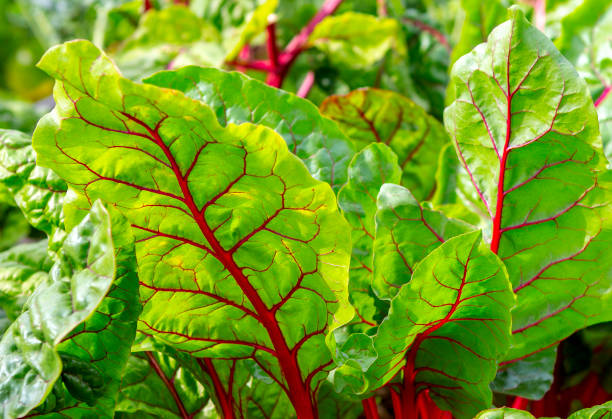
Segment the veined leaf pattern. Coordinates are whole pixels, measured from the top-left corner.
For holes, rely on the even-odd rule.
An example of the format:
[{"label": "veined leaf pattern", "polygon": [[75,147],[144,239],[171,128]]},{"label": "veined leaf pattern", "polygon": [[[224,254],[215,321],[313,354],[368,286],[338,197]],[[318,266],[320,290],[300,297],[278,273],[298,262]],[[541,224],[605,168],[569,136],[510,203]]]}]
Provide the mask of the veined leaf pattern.
[{"label": "veined leaf pattern", "polygon": [[57,80],[54,92],[57,107],[40,122],[33,138],[40,165],[52,167],[73,187],[91,199],[101,198],[114,204],[128,219],[135,234],[143,307],[138,329],[176,348],[202,358],[250,358],[286,392],[296,409],[308,417],[314,416],[314,395],[332,361],[325,340],[329,330],[350,320],[352,313],[347,294],[347,268],[350,252],[350,230],[339,213],[331,187],[313,179],[299,159],[291,154],[282,138],[267,128],[250,124],[220,126],[211,108],[176,91],[132,82],[122,77],[109,59],[88,41],[72,41],[49,50],[39,65]]},{"label": "veined leaf pattern", "polygon": [[606,161],[602,153],[596,113],[584,82],[546,36],[530,25],[518,9],[512,9],[511,19],[494,29],[487,41],[456,62],[452,72],[457,100],[445,111],[445,123],[455,142],[459,156],[479,196],[488,212],[487,221],[491,231],[491,248],[506,264],[518,301],[513,311],[513,345],[506,357],[506,362],[523,358],[551,346],[589,323],[604,320],[599,313],[610,313],[609,305],[602,304],[602,295],[610,293],[612,260],[606,255],[612,244],[610,185],[604,173]]}]

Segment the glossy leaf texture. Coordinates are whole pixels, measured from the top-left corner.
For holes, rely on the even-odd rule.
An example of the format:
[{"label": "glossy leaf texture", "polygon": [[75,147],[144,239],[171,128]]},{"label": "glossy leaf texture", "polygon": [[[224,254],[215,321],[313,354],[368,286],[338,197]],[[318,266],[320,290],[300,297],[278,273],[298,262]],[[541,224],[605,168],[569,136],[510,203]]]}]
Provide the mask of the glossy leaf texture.
[{"label": "glossy leaf texture", "polygon": [[604,148],[608,161],[612,161],[612,63],[610,59],[612,48],[609,35],[612,30],[612,6],[608,1],[586,0],[561,20],[561,36],[554,42],[560,51],[576,68],[581,77],[585,79],[593,96],[594,103],[597,109]]},{"label": "glossy leaf texture", "polygon": [[[529,412],[522,410],[504,407],[505,408],[491,409],[479,413],[474,419],[535,419],[535,417]],[[571,414],[567,419],[608,419],[612,418],[612,402],[608,402],[601,405],[579,410]]]},{"label": "glossy leaf texture", "polygon": [[40,164],[52,167],[73,187],[91,200],[101,198],[115,205],[127,218],[135,234],[143,307],[138,329],[160,341],[201,358],[249,358],[286,391],[296,409],[314,416],[314,394],[332,362],[325,340],[329,331],[353,317],[347,294],[351,231],[339,213],[331,187],[313,179],[298,158],[291,154],[282,138],[268,128],[249,124],[220,126],[212,109],[178,91],[134,83],[122,77],[110,60],[87,41],[73,41],[51,49],[41,60],[40,67],[56,78],[55,97],[57,107],[40,122],[33,137]]},{"label": "glossy leaf texture", "polygon": [[351,235],[353,246],[349,279],[349,294],[356,313],[355,317],[351,323],[353,329],[365,331],[377,325],[381,317],[376,307],[379,305],[371,287],[374,269],[373,262],[374,241],[376,232],[375,220],[377,208],[376,204],[379,191],[384,183],[399,183],[401,178],[401,169],[398,164],[397,157],[390,148],[383,144],[375,143],[364,147],[353,159],[348,169],[349,179],[347,184],[338,192],[338,203],[352,229]]},{"label": "glossy leaf texture", "polygon": [[305,163],[313,177],[330,184],[334,190],[338,190],[347,180],[347,168],[355,152],[353,144],[349,140],[332,121],[321,116],[318,110],[308,101],[279,89],[272,88],[263,83],[236,72],[226,72],[210,68],[186,67],[178,70],[160,72],[143,81],[157,86],[171,88],[184,92],[187,96],[205,103],[214,111],[220,124],[224,126],[231,123],[236,124],[248,122],[269,127],[282,136],[291,151]]},{"label": "glossy leaf texture", "polygon": [[35,161],[36,157],[31,145],[31,138],[27,135],[18,131],[10,130],[0,130],[0,183],[6,186],[14,198],[15,202],[31,225],[49,235],[53,234],[57,228],[62,226],[62,201],[67,188],[66,183],[50,170],[37,166]]},{"label": "glossy leaf texture", "polygon": [[420,200],[430,199],[435,190],[435,175],[438,163],[438,157],[443,146],[448,143],[448,136],[439,122],[429,115],[420,107],[410,100],[397,93],[371,88],[365,88],[353,91],[346,95],[337,95],[327,98],[321,105],[322,113],[336,121],[344,132],[356,145],[360,149],[373,142],[385,143],[397,154],[402,172],[402,185],[406,187]]},{"label": "glossy leaf texture", "polygon": [[358,69],[367,69],[383,58],[388,51],[393,49],[402,55],[406,52],[401,36],[402,34],[400,25],[395,19],[387,18],[381,18],[371,15],[353,12],[346,12],[333,16],[328,16],[315,27],[308,40],[308,47],[314,47],[324,52],[335,65]]},{"label": "glossy leaf texture", "polygon": [[409,283],[405,284],[391,302],[390,314],[381,324],[373,343],[379,356],[368,372],[375,388],[384,384],[403,371],[403,384],[398,384],[403,397],[415,403],[417,394],[427,389],[431,397],[442,410],[450,410],[456,418],[469,418],[492,403],[492,394],[488,384],[493,380],[497,367],[497,360],[508,348],[510,341],[510,309],[515,302],[504,265],[490,250],[477,231],[452,238],[433,251],[418,264]]},{"label": "glossy leaf texture", "polygon": [[21,310],[27,299],[38,285],[47,279],[49,270],[53,264],[47,254],[47,240],[42,240],[37,242],[18,245],[10,249],[0,253],[0,307],[6,314],[11,321],[16,319],[21,312]]},{"label": "glossy leaf texture", "polygon": [[137,281],[134,271],[134,254],[129,248],[132,238],[121,219],[109,214],[102,204],[96,202],[87,216],[68,235],[59,254],[59,261],[52,267],[49,278],[38,286],[24,307],[24,311],[8,329],[0,342],[0,393],[4,402],[0,407],[1,415],[6,418],[23,416],[36,407],[51,393],[52,397],[35,411],[39,416],[61,410],[63,414],[74,416],[93,415],[104,417],[114,410],[115,397],[122,369],[127,359],[136,328],[136,320],[139,310]]},{"label": "glossy leaf texture", "polygon": [[609,316],[612,260],[606,255],[612,244],[612,236],[609,174],[604,173],[606,162],[602,153],[596,113],[584,82],[569,63],[543,34],[529,24],[519,9],[511,9],[511,19],[494,29],[487,41],[456,62],[452,72],[457,98],[445,111],[445,124],[455,143],[460,158],[488,214],[485,220],[490,232],[491,248],[506,264],[518,301],[513,313],[513,345],[505,359],[510,363],[552,346],[575,331],[592,323],[605,320]]},{"label": "glossy leaf texture", "polygon": [[132,353],[127,364],[123,375],[115,413],[120,412],[125,417],[141,417],[146,414],[156,417],[171,418],[182,418],[186,417],[201,418],[207,417],[205,409],[209,400],[202,384],[191,371],[183,366],[175,359],[163,353],[146,351]]},{"label": "glossy leaf texture", "polygon": [[382,299],[388,300],[394,297],[405,283],[409,282],[418,263],[431,252],[447,240],[455,236],[468,232],[474,228],[463,222],[447,218],[444,214],[418,202],[409,190],[399,185],[385,184],[380,190],[377,200],[376,227],[373,262],[374,272],[372,286],[377,296]]}]

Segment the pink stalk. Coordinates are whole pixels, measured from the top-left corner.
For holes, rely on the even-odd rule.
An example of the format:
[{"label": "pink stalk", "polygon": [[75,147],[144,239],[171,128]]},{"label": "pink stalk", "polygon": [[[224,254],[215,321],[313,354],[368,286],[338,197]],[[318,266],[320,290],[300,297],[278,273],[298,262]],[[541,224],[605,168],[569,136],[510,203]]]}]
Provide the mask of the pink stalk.
[{"label": "pink stalk", "polygon": [[610,93],[612,90],[612,85],[608,86],[607,85],[601,94],[596,100],[594,103],[594,106],[597,107],[603,102]]},{"label": "pink stalk", "polygon": [[415,19],[409,18],[405,18],[404,21],[412,25],[425,32],[429,33],[442,45],[450,52],[451,50],[450,44],[443,33],[431,26],[421,21]]},{"label": "pink stalk", "polygon": [[299,88],[297,92],[297,96],[304,98],[307,97],[310,91],[314,84],[315,78],[314,72],[313,71],[309,71],[306,75],[305,79],[304,80]]}]

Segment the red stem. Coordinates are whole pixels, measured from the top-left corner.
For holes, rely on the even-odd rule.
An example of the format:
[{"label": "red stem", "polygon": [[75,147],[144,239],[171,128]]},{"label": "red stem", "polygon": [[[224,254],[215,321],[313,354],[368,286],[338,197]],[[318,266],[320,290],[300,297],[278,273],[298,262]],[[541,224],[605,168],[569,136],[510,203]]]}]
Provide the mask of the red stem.
[{"label": "red stem", "polygon": [[392,400],[394,414],[394,418],[397,419],[405,419],[404,412],[401,399],[400,396],[395,390],[391,389],[390,391]]},{"label": "red stem", "polygon": [[529,400],[525,398],[518,396],[516,396],[511,406],[511,407],[515,409],[525,410],[526,409],[529,402]]},{"label": "red stem", "polygon": [[610,93],[612,90],[612,85],[608,86],[607,85],[601,94],[596,100],[594,103],[594,106],[597,107],[603,102]]},{"label": "red stem", "polygon": [[223,419],[233,419],[235,418],[232,405],[231,394],[227,394],[223,386],[214,366],[210,358],[197,358],[197,361],[203,371],[211,377],[215,391],[221,410]]},{"label": "red stem", "polygon": [[313,71],[309,71],[306,75],[306,76],[304,80],[299,88],[297,92],[297,96],[304,98],[307,97],[314,84],[315,78],[314,72]]},{"label": "red stem", "polygon": [[144,0],[144,12],[148,12],[147,11],[152,9],[153,7],[152,1],[150,0]]},{"label": "red stem", "polygon": [[267,25],[267,51],[270,63],[273,69],[276,70],[278,67],[279,62],[278,61],[278,52],[276,36],[276,25],[274,22]]},{"label": "red stem", "polygon": [[144,351],[149,361],[149,363],[163,382],[167,388],[175,402],[178,409],[183,419],[190,419],[191,417],[186,410],[173,384],[168,379],[155,358],[152,352],[148,351]]},{"label": "red stem", "polygon": [[379,419],[378,409],[377,406],[376,402],[375,397],[371,397],[366,399],[362,400],[362,403],[366,419]]},{"label": "red stem", "polygon": [[449,53],[451,50],[450,44],[443,33],[431,26],[421,21],[415,19],[409,18],[404,18],[404,21],[413,25],[419,29],[426,32],[431,34],[438,42],[446,48]]},{"label": "red stem", "polygon": [[223,248],[205,219],[204,214],[196,204],[188,183],[187,174],[184,175],[169,147],[164,142],[158,133],[159,123],[155,129],[151,129],[147,124],[129,114],[123,113],[124,116],[145,128],[155,143],[162,151],[170,164],[175,175],[183,196],[182,200],[210,246],[214,255],[230,273],[257,313],[257,318],[266,330],[274,347],[275,353],[288,388],[287,394],[297,413],[298,419],[314,419],[318,417],[315,403],[312,399],[308,384],[302,380],[302,374],[298,364],[297,353],[290,349],[281,330],[274,311],[268,308],[255,288],[234,260],[233,253]]}]

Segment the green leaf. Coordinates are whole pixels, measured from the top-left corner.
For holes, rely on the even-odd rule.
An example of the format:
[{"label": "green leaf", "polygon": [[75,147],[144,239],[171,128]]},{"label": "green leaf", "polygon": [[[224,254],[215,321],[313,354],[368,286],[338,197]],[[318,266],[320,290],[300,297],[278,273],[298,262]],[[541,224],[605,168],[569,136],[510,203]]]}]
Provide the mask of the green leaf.
[{"label": "green leaf", "polygon": [[18,245],[10,249],[0,253],[0,307],[12,322],[20,314],[23,305],[34,290],[39,284],[46,280],[52,263],[47,254],[47,240],[42,240],[38,242]]},{"label": "green leaf", "polygon": [[373,269],[372,258],[374,248],[376,201],[379,190],[384,183],[399,183],[401,176],[401,170],[397,161],[397,157],[390,148],[383,144],[375,143],[367,146],[354,157],[349,167],[349,181],[338,193],[338,203],[345,217],[351,226],[353,247],[349,279],[349,290],[350,300],[356,310],[356,316],[351,323],[355,323],[354,328],[366,330],[377,324],[377,300],[372,291],[371,286]]},{"label": "green leaf", "polygon": [[263,32],[269,24],[268,19],[270,15],[274,12],[278,5],[278,0],[266,0],[261,2],[246,19],[246,23],[240,28],[238,39],[228,38],[224,37],[225,45],[229,51],[226,57],[227,62],[236,58],[244,46],[249,44],[253,38]]},{"label": "green leaf", "polygon": [[181,412],[185,412],[194,417],[202,417],[202,412],[206,407],[209,400],[205,393],[203,385],[191,371],[180,364],[180,362],[168,355],[158,352],[143,351],[132,353],[126,366],[122,379],[116,411],[138,415],[148,414],[158,417],[182,418]]},{"label": "green leaf", "polygon": [[[143,307],[138,328],[160,341],[201,358],[250,358],[285,388],[296,409],[312,409],[311,397],[331,364],[331,357],[325,341],[330,330],[349,321],[354,313],[348,302],[348,266],[350,254],[350,229],[338,211],[331,187],[313,179],[298,158],[291,154],[282,138],[266,127],[249,124],[220,126],[211,108],[177,91],[138,84],[122,77],[105,54],[86,41],[74,41],[53,48],[42,58],[40,66],[56,78],[55,99],[58,107],[40,121],[33,138],[40,164],[54,168],[72,187],[92,200],[101,198],[115,205],[127,218],[135,234]],[[89,68],[88,73],[80,73],[79,68]]]},{"label": "green leaf", "polygon": [[[507,17],[507,5],[503,4],[501,0],[491,0],[486,3],[478,0],[461,0],[461,6],[465,16],[461,29],[460,36],[452,51],[450,58],[450,68],[459,58],[468,53],[479,44],[487,41],[488,34],[498,25],[505,21]],[[446,103],[449,104],[455,99],[455,88],[452,80],[447,87]]]},{"label": "green leaf", "polygon": [[57,228],[62,226],[62,207],[63,197],[67,188],[65,182],[49,169],[37,166],[35,161],[36,157],[31,145],[31,140],[29,136],[18,131],[8,130],[0,130],[0,182],[6,186],[13,196],[17,205],[21,210],[28,221],[32,226],[50,235],[54,233]]},{"label": "green leaf", "polygon": [[612,243],[611,191],[610,174],[604,174],[606,162],[602,153],[596,113],[584,82],[546,36],[529,24],[519,10],[511,9],[511,20],[495,28],[487,41],[456,62],[452,75],[456,88],[456,101],[445,110],[445,124],[455,142],[460,158],[488,214],[483,221],[490,232],[491,248],[506,264],[518,301],[513,313],[513,344],[505,361],[517,360],[551,346],[580,328],[609,317],[612,259],[606,256]]},{"label": "green leaf", "polygon": [[331,96],[322,103],[321,108],[322,113],[336,121],[344,132],[356,145],[359,150],[373,142],[385,143],[397,154],[402,172],[402,184],[409,189],[420,200],[427,200],[435,190],[435,175],[441,148],[448,142],[448,137],[441,124],[413,102],[397,93],[372,88],[358,89],[344,96]]},{"label": "green leaf", "polygon": [[336,190],[347,181],[347,167],[355,152],[352,144],[334,123],[323,117],[312,103],[280,89],[276,89],[236,72],[226,72],[210,68],[187,67],[174,71],[166,71],[158,73],[143,81],[157,86],[171,88],[184,92],[187,96],[201,101],[211,107],[221,125],[236,124],[248,122],[269,127],[282,136],[291,151],[305,163],[313,177],[328,183]]},{"label": "green leaf", "polygon": [[386,54],[389,50],[394,49],[401,54],[405,54],[405,47],[402,41],[402,34],[400,25],[395,19],[378,17],[370,15],[352,12],[348,12],[333,16],[328,16],[319,23],[309,37],[307,47],[315,47],[327,54],[330,60],[334,65],[343,66],[359,69],[366,69],[372,66]]},{"label": "green leaf", "polygon": [[503,407],[504,408],[493,409],[489,409],[481,412],[473,418],[475,419],[536,419],[533,415],[528,412],[521,410],[511,408]]},{"label": "green leaf", "polygon": [[491,388],[494,392],[512,395],[534,400],[540,400],[550,388],[553,382],[553,372],[557,355],[557,346],[541,351],[524,359],[512,363],[506,366],[501,366],[495,379],[491,384]]},{"label": "green leaf", "polygon": [[477,231],[452,238],[434,250],[418,264],[409,283],[404,285],[392,301],[388,317],[382,322],[373,343],[379,357],[368,372],[373,381],[373,389],[385,384],[403,370],[404,379],[402,397],[415,403],[417,393],[428,389],[431,397],[442,410],[450,410],[456,418],[471,418],[479,411],[491,405],[493,397],[488,384],[494,379],[497,366],[497,360],[507,349],[510,343],[510,309],[515,302],[504,265],[488,248]]},{"label": "green leaf", "polygon": [[[99,203],[95,203],[89,215],[67,236],[59,255],[59,261],[52,267],[49,279],[40,285],[28,301],[24,311],[8,329],[0,342],[0,394],[3,401],[0,412],[3,417],[16,417],[25,415],[42,402],[51,391],[62,372],[61,354],[65,354],[71,359],[78,358],[77,364],[83,362],[103,373],[96,378],[84,373],[83,367],[71,370],[72,383],[68,387],[74,397],[84,398],[83,392],[94,384],[91,380],[97,380],[95,397],[101,397],[98,415],[105,416],[114,408],[114,395],[118,387],[120,374],[129,353],[129,348],[134,335],[139,304],[136,277],[132,270],[133,264],[128,263],[133,256],[129,253],[130,237],[129,231]],[[66,406],[60,406],[65,414],[87,411],[88,407],[79,404],[68,394]],[[43,409],[57,407],[46,404],[39,413],[49,413]],[[63,390],[58,387],[54,391],[63,394]],[[100,389],[100,378],[104,383]]]},{"label": "green leaf", "polygon": [[458,220],[449,219],[441,213],[426,206],[421,206],[408,189],[398,185],[384,184],[380,190],[377,203],[376,226],[374,249],[374,274],[372,286],[377,296],[382,299],[390,299],[396,295],[401,286],[409,281],[414,270],[418,263],[433,250],[450,238],[464,233],[471,230],[470,226]]},{"label": "green leaf", "polygon": [[318,394],[319,418],[322,419],[336,419],[340,418],[345,419],[358,419],[363,412],[363,408],[361,404],[358,400],[351,399],[348,395],[335,392],[332,385],[328,382],[324,382]]},{"label": "green leaf", "polygon": [[224,52],[220,45],[221,37],[217,29],[211,24],[199,18],[185,6],[176,5],[159,10],[151,10],[144,14],[135,31],[115,54],[117,64],[127,76],[133,79],[139,79],[162,69],[189,64],[208,65],[222,65]]},{"label": "green leaf", "polygon": [[570,419],[608,419],[612,418],[612,401],[609,401],[601,405],[595,406],[585,409],[580,410],[574,413],[567,418]]}]

